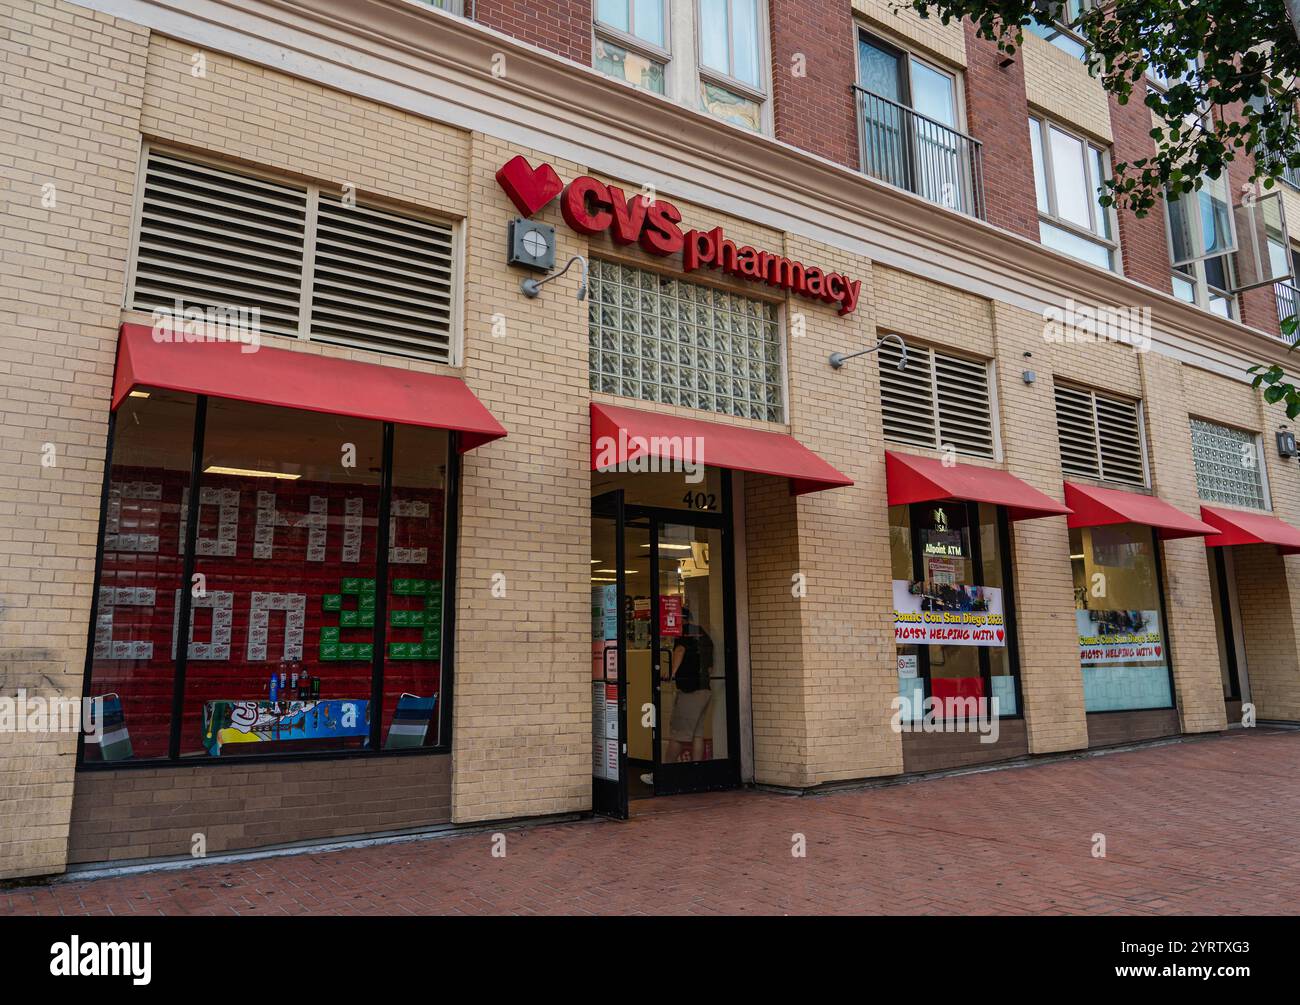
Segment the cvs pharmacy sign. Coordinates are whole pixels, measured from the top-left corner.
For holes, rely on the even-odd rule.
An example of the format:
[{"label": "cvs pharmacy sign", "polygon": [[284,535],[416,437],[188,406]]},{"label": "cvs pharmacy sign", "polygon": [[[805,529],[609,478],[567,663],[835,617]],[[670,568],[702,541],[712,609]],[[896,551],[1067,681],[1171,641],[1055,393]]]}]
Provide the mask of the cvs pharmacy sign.
[{"label": "cvs pharmacy sign", "polygon": [[663,257],[680,254],[685,273],[707,266],[746,280],[760,282],[811,299],[837,305],[840,316],[854,312],[860,297],[861,281],[773,253],[729,240],[720,226],[707,231],[681,229],[682,213],[672,204],[661,199],[649,200],[639,194],[628,198],[624,190],[589,176],[578,177],[565,186],[552,166],[545,163],[534,169],[523,156],[515,156],[496,173],[497,181],[522,215],[530,217],[559,196],[562,216],[572,230],[590,236],[608,233],[616,245],[638,244],[647,253]]}]

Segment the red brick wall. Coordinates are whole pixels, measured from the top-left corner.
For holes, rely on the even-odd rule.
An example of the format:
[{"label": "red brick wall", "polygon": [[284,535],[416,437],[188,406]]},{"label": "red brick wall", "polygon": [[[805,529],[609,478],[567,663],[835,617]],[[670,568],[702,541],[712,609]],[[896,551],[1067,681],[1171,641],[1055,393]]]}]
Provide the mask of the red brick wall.
[{"label": "red brick wall", "polygon": [[536,0],[466,0],[465,11],[476,21],[521,40],[586,65],[591,64],[592,0],[547,0],[543,3]]},{"label": "red brick wall", "polygon": [[[1273,287],[1269,285],[1244,292],[1238,296],[1240,319],[1244,324],[1259,328],[1275,335],[1280,335],[1280,327]],[[1235,160],[1229,165],[1228,174],[1230,202],[1234,207],[1239,204],[1248,188],[1252,188],[1250,178],[1254,168],[1254,156],[1239,151]],[[1230,121],[1239,117],[1230,109],[1225,115]],[[1242,241],[1245,235],[1238,233],[1238,242]]]},{"label": "red brick wall", "polygon": [[[1124,274],[1135,281],[1167,293],[1172,291],[1170,262],[1163,201],[1159,201],[1145,217],[1139,218],[1127,210],[1117,210]],[[1108,95],[1113,140],[1112,163],[1128,162],[1151,157],[1155,151],[1154,142],[1150,135],[1151,113],[1144,103],[1145,85],[1138,85],[1127,105],[1121,105],[1113,95]]]},{"label": "red brick wall", "polygon": [[1006,68],[1000,65],[1004,57],[993,43],[976,37],[973,23],[965,22],[967,63],[964,77],[968,132],[982,143],[986,215],[989,222],[1038,241],[1038,223],[1023,67],[1018,58]]},{"label": "red brick wall", "polygon": [[[779,140],[855,169],[858,165],[858,138],[852,87],[856,78],[852,7],[847,1],[832,3],[809,3],[805,0],[769,0],[772,45],[775,134]],[[794,74],[796,56],[802,54],[803,77]]]}]

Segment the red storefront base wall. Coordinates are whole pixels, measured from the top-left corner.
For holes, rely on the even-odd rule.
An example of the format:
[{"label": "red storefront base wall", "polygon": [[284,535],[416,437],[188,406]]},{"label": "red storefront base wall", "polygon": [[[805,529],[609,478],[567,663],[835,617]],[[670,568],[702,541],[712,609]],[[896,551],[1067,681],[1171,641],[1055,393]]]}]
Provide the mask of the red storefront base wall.
[{"label": "red storefront base wall", "polygon": [[324,840],[449,823],[451,755],[410,755],[329,760],[310,760],[79,772],[76,777],[68,853],[68,864],[109,862],[191,855],[200,834],[208,856],[287,843]]}]

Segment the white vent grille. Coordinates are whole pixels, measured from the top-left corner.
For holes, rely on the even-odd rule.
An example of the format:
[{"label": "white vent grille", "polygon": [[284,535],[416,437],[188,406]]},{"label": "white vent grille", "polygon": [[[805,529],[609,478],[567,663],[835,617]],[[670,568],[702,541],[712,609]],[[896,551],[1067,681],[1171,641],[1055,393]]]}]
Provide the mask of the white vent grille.
[{"label": "white vent grille", "polygon": [[261,324],[265,331],[296,334],[299,326],[308,197],[307,189],[265,182],[150,151],[140,217],[131,308],[139,310],[174,309],[179,300],[182,307],[259,309]]},{"label": "white vent grille", "polygon": [[442,362],[451,362],[456,290],[454,231],[450,225],[364,205],[348,204],[316,187],[269,181],[150,149],[147,159],[129,307],[148,312],[161,308],[258,309],[261,331]]},{"label": "white vent grille", "polygon": [[987,362],[948,354],[922,346],[908,345],[906,369],[897,368],[903,353],[892,340],[879,349],[883,423],[886,438],[892,441],[940,449],[949,444],[957,453],[991,458],[995,452],[989,372]]},{"label": "white vent grille", "polygon": [[1091,391],[1057,384],[1055,397],[1062,468],[1064,473],[1133,485],[1147,484],[1139,408],[1136,402],[1112,398]]},{"label": "white vent grille", "polygon": [[346,206],[337,199],[321,196],[317,223],[311,313],[311,337],[316,340],[407,355],[449,359],[452,317],[453,237],[450,227],[359,206]]},{"label": "white vent grille", "polygon": [[1190,423],[1198,492],[1201,499],[1257,509],[1266,509],[1266,501],[1261,470],[1261,458],[1257,434],[1193,418]]}]

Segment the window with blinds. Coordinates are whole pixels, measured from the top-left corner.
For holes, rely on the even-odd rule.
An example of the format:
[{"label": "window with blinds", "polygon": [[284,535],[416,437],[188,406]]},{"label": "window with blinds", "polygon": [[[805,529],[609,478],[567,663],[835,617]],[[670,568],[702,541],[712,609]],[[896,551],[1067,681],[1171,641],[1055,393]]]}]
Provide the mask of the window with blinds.
[{"label": "window with blinds", "polygon": [[272,181],[151,149],[147,156],[128,308],[148,312],[196,307],[215,311],[257,310],[261,331],[440,362],[451,362],[456,289],[455,236],[452,225],[349,201],[315,186]]},{"label": "window with blinds", "polygon": [[1057,384],[1055,394],[1058,433],[1063,473],[1143,487],[1147,484],[1139,402],[1109,397],[1090,390]]},{"label": "window with blinds", "polygon": [[957,453],[983,457],[994,457],[995,447],[988,362],[950,354],[924,346],[907,344],[907,366],[900,371],[901,349],[891,340],[879,349],[882,409],[885,438],[892,441],[940,449],[950,445]]},{"label": "window with blinds", "polygon": [[1262,460],[1257,434],[1191,417],[1190,422],[1194,463],[1199,497],[1204,500],[1257,509],[1267,509],[1261,468]]}]

